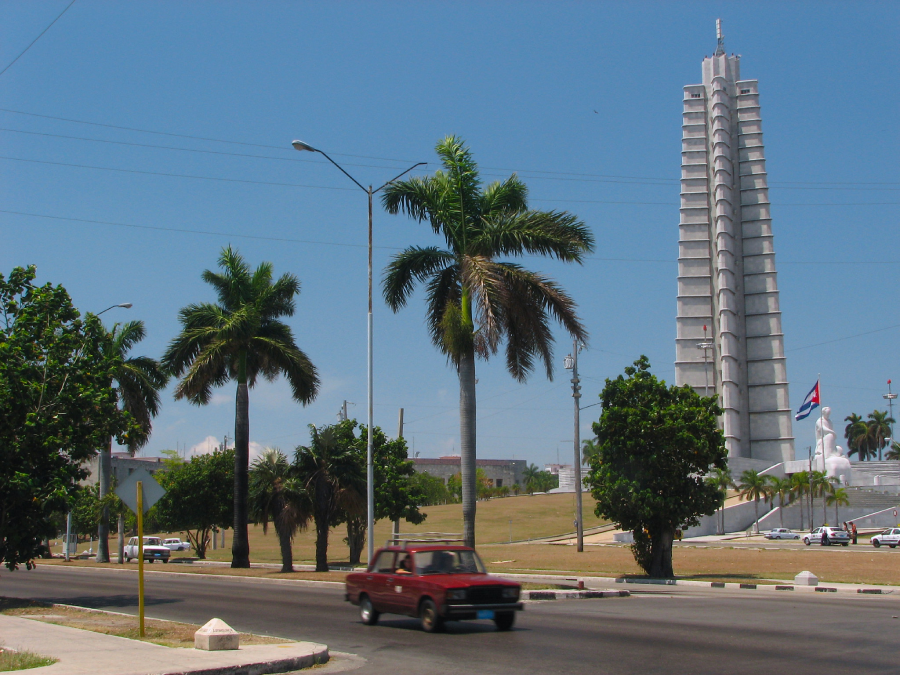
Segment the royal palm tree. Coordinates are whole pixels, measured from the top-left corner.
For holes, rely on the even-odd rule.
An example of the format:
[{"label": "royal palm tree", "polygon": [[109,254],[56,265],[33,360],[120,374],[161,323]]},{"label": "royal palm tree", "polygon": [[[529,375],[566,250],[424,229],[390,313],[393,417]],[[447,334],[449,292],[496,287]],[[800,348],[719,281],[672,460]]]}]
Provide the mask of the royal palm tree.
[{"label": "royal palm tree", "polygon": [[793,473],[790,477],[793,493],[800,502],[800,529],[804,530],[804,507],[805,497],[809,492],[809,474],[805,471]]},{"label": "royal palm tree", "polygon": [[882,451],[888,444],[887,439],[891,437],[891,426],[896,421],[891,417],[889,417],[887,411],[880,411],[876,410],[868,415],[868,421],[866,424],[869,443],[873,453],[877,448],[878,454],[878,459],[882,460]]},{"label": "royal palm tree", "polygon": [[181,379],[175,391],[175,399],[186,398],[196,406],[209,403],[213,388],[232,380],[236,381],[234,527],[231,567],[249,568],[248,515],[249,428],[249,391],[261,376],[271,382],[283,373],[291,387],[293,399],[304,405],[311,403],[318,391],[319,381],[316,369],[304,352],[297,347],[291,328],[278,319],[293,316],[295,309],[295,297],[300,291],[300,281],[294,276],[286,273],[273,283],[272,264],[265,261],[252,271],[241,255],[230,247],[223,249],[218,262],[222,273],[205,270],[201,278],[213,287],[218,297],[218,303],[191,304],[180,310],[181,333],[171,342],[163,358],[163,363],[170,372]]},{"label": "royal palm tree", "polygon": [[861,461],[865,461],[868,458],[870,449],[868,442],[868,426],[863,418],[855,413],[852,413],[844,419],[848,423],[845,427],[845,431],[844,435],[848,446],[848,456],[856,453]]},{"label": "royal palm tree", "polygon": [[532,495],[536,486],[537,488],[539,478],[542,471],[536,464],[531,464],[526,466],[523,472],[523,479],[525,483],[525,489]]},{"label": "royal palm tree", "polygon": [[757,535],[759,532],[759,521],[758,506],[761,498],[764,503],[768,503],[770,496],[770,488],[767,476],[761,475],[755,470],[750,469],[744,471],[741,476],[738,486],[740,497],[747,501],[753,500],[755,508],[755,524]]},{"label": "royal palm tree", "polygon": [[783,516],[785,501],[789,504],[793,501],[793,485],[790,477],[781,478],[774,476],[767,476],[770,486],[770,493],[774,502],[776,496],[779,500],[779,506],[780,526],[784,528],[784,521]]},{"label": "royal palm tree", "polygon": [[827,511],[826,507],[827,497],[834,492],[835,486],[835,479],[828,477],[826,473],[814,470],[811,475],[812,498],[821,497],[823,501],[823,526],[827,520]]},{"label": "royal palm tree", "polygon": [[844,488],[834,488],[826,498],[826,504],[835,506],[835,514],[836,516],[835,525],[840,524],[838,506],[845,506],[849,505],[849,501],[847,493]]},{"label": "royal palm tree", "polygon": [[[131,321],[114,325],[103,348],[104,356],[114,363],[114,387],[120,406],[132,416],[137,428],[128,435],[126,448],[131,455],[148,442],[152,429],[152,419],[160,412],[160,390],[166,386],[168,377],[157,360],[145,356],[129,357],[128,352],[146,337],[143,321]],[[102,501],[110,490],[112,437],[99,454],[99,497]],[[105,563],[110,561],[108,542],[109,530],[109,507],[104,504],[98,529],[98,552],[95,561]]]},{"label": "royal palm tree", "polygon": [[249,517],[255,523],[261,523],[265,535],[271,520],[278,537],[282,559],[282,573],[293,572],[292,559],[292,541],[298,529],[304,529],[311,518],[310,502],[304,486],[295,476],[287,457],[278,448],[267,448],[252,464],[249,471]]},{"label": "royal palm tree", "polygon": [[900,460],[900,444],[896,441],[891,442],[891,448],[885,455],[885,460]]},{"label": "royal palm tree", "polygon": [[727,496],[727,491],[736,487],[730,473],[727,469],[723,469],[715,468],[706,478],[706,482],[716,488],[722,494],[722,503],[718,511],[717,526],[717,534],[725,534],[725,519],[724,515],[725,505],[725,500]]},{"label": "royal palm tree", "polygon": [[598,439],[597,438],[582,440],[582,461],[583,465],[589,466],[592,460],[599,455],[600,448]]},{"label": "royal palm tree", "polygon": [[461,139],[450,135],[435,146],[444,168],[433,176],[395,182],[384,190],[383,205],[390,214],[404,213],[420,222],[427,220],[435,234],[444,237],[446,248],[412,246],[393,257],[384,275],[383,292],[387,303],[395,313],[405,306],[417,283],[426,285],[428,326],[433,343],[456,367],[460,389],[460,440],[464,542],[469,546],[475,545],[476,476],[476,442],[475,357],[486,359],[496,353],[505,339],[506,367],[514,378],[523,383],[539,358],[544,363],[548,380],[553,373],[551,318],[557,320],[572,337],[583,342],[588,335],[577,316],[573,299],[552,279],[513,263],[497,261],[499,256],[547,255],[566,262],[582,262],[583,256],[593,250],[593,236],[584,224],[569,213],[528,210],[526,186],[515,175],[482,188],[476,163]]},{"label": "royal palm tree", "polygon": [[366,484],[365,467],[361,465],[353,448],[350,444],[340,442],[332,427],[318,429],[313,425],[309,425],[311,440],[309,446],[298,446],[294,462],[297,477],[302,483],[312,502],[312,509],[316,530],[316,571],[328,571],[327,552],[329,528],[331,523],[341,511],[349,518],[363,516],[366,508]]}]

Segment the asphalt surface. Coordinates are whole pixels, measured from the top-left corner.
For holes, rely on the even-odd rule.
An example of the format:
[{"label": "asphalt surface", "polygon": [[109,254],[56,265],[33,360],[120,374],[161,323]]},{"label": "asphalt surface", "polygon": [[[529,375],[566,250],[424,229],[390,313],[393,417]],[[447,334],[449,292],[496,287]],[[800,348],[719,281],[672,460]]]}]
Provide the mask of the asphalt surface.
[{"label": "asphalt surface", "polygon": [[[146,576],[146,616],[202,624],[216,616],[238,630],[325,643],[334,652],[348,652],[362,658],[338,657],[328,670],[352,670],[361,674],[438,673],[516,673],[699,674],[785,672],[797,674],[899,673],[900,667],[900,596],[776,595],[709,589],[678,588],[638,589],[632,597],[528,603],[512,632],[498,633],[490,621],[450,623],[446,633],[431,635],[422,632],[415,620],[384,615],[377,626],[367,627],[358,621],[356,608],[343,601],[343,591],[248,579],[148,572]],[[71,604],[130,613],[137,613],[136,572],[41,566],[32,571],[4,572],[0,578],[0,595]]]}]

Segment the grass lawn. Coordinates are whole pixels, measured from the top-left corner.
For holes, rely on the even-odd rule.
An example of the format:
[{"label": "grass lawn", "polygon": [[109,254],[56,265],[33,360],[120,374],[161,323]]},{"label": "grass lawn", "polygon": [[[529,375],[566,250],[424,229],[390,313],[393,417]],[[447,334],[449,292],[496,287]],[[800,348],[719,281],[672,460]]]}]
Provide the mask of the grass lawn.
[{"label": "grass lawn", "polygon": [[[900,585],[900,556],[877,554],[861,547],[852,548],[766,549],[675,546],[673,554],[673,565],[677,578],[725,581],[739,581],[773,579],[792,579],[801,571],[810,570],[823,582]],[[629,546],[586,546],[584,553],[578,553],[574,546],[550,545],[514,545],[478,546],[481,555],[491,572],[499,573],[505,570],[511,572],[539,571],[570,572],[603,576],[641,575],[642,571],[635,565]]]},{"label": "grass lawn", "polygon": [[[194,648],[194,634],[201,626],[151,619],[145,619],[145,638],[140,637],[137,617],[127,616],[97,611],[85,611],[67,607],[59,607],[27,600],[0,597],[0,613],[131,639],[149,642],[169,647]],[[284,644],[290,640],[240,633],[240,645],[269,644]],[[55,660],[50,661],[36,665],[48,665]]]},{"label": "grass lawn", "polygon": [[57,661],[56,659],[39,655],[29,651],[12,651],[0,647],[0,672],[5,672],[23,670],[51,665]]},{"label": "grass lawn", "polygon": [[[510,531],[513,540],[547,537],[574,531],[574,494],[543,495],[511,497],[477,502],[476,539],[479,545],[510,541]],[[418,526],[402,521],[401,532],[411,534],[426,532],[462,533],[462,511],[460,503],[421,508],[428,518]],[[280,562],[280,551],[273,528],[264,536],[260,526],[250,526],[250,557],[253,562]],[[299,563],[313,563],[315,558],[315,530],[311,527],[297,535],[294,544],[294,562]],[[346,527],[340,526],[330,531],[328,557],[330,562],[346,562],[350,555],[345,541]],[[587,494],[583,495],[585,528],[595,527],[606,523],[593,514],[594,500]],[[209,560],[231,561],[232,530],[227,530],[226,548],[206,552]],[[375,546],[381,547],[391,534],[391,522],[384,520],[376,523]],[[114,559],[118,539],[114,536],[110,538],[110,549]],[[172,552],[172,558],[190,557],[194,552]],[[55,553],[62,553],[60,545],[53,548]],[[87,545],[80,544],[79,551],[87,549]],[[96,541],[93,546],[96,552]]]}]

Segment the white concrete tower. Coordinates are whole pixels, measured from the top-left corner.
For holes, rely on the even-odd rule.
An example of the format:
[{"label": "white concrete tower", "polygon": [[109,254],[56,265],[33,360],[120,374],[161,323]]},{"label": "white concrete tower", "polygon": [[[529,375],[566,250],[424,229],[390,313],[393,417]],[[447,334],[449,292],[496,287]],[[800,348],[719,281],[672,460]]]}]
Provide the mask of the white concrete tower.
[{"label": "white concrete tower", "polygon": [[[702,62],[702,84],[684,86],[683,132],[676,351],[676,383],[687,384],[703,394],[706,387],[717,394],[723,411],[722,424],[729,456],[775,463],[794,459],[794,451],[780,310],[757,81],[740,79],[740,57],[725,55],[721,23],[717,21],[717,51]],[[707,334],[709,350],[698,347]]]}]

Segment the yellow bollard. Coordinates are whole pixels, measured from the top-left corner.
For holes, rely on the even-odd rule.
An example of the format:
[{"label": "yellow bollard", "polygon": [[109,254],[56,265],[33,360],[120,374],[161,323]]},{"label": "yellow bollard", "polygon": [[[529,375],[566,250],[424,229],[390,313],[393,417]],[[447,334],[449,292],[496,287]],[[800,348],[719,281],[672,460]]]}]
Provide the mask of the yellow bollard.
[{"label": "yellow bollard", "polygon": [[143,497],[142,482],[137,480],[136,484],[137,494],[136,498],[137,504],[138,551],[139,579],[139,634],[142,639],[145,635],[144,616],[144,574],[143,543]]}]

